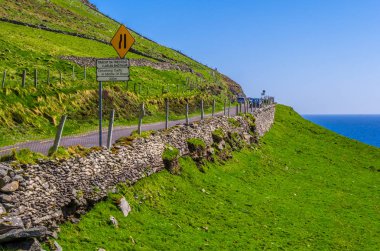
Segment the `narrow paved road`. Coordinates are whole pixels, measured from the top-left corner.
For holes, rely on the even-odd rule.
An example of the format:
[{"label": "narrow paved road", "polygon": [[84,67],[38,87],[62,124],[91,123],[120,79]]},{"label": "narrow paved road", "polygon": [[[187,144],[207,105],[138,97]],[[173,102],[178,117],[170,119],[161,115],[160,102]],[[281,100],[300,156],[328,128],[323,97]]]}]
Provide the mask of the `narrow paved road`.
[{"label": "narrow paved road", "polygon": [[[7,155],[11,153],[13,149],[19,150],[26,148],[32,151],[42,153],[46,155],[48,151],[53,144],[54,140],[50,139],[51,140],[46,140],[32,141],[21,143],[15,145],[3,147],[0,148],[0,156]],[[98,146],[99,135],[99,131],[94,131],[89,133],[75,136],[67,136],[62,138],[61,142],[61,146],[67,147],[77,145],[79,145],[90,148],[88,147]],[[114,128],[113,133],[113,137],[112,144],[121,137],[130,136],[133,131],[137,130],[137,126],[127,126],[123,127],[118,127]],[[165,122],[156,122],[158,123],[147,124],[143,124],[142,129],[144,131],[165,129]],[[184,118],[183,120],[170,121],[168,126],[172,127],[186,122]],[[103,144],[105,145],[107,141],[107,129],[105,129],[102,134],[103,140]],[[189,119],[190,122],[200,121],[201,117],[200,116],[196,116]],[[236,107],[230,107],[230,115],[232,116],[236,115]],[[225,113],[223,111],[215,114],[217,116],[221,116]],[[211,117],[211,114],[209,114],[204,117]]]}]

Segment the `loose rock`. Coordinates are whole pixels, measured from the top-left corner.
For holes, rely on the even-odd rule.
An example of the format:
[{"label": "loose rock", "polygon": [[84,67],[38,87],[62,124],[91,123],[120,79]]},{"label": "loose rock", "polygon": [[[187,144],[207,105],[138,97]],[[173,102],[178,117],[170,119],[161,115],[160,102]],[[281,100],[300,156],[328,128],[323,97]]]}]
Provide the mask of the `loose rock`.
[{"label": "loose rock", "polygon": [[110,217],[110,222],[116,227],[118,227],[118,222],[115,217],[111,216]]},{"label": "loose rock", "polygon": [[27,239],[41,237],[46,236],[47,228],[45,227],[38,227],[30,229],[23,230],[25,229],[18,229],[12,230],[4,234],[0,235],[0,243],[4,243],[14,241]]},{"label": "loose rock", "polygon": [[5,185],[1,190],[3,192],[7,193],[16,192],[14,191],[18,190],[19,186],[19,181],[14,181],[10,183]]},{"label": "loose rock", "polygon": [[123,213],[123,214],[126,218],[131,210],[131,208],[129,204],[126,200],[125,197],[122,197],[121,201],[120,199],[119,207]]}]

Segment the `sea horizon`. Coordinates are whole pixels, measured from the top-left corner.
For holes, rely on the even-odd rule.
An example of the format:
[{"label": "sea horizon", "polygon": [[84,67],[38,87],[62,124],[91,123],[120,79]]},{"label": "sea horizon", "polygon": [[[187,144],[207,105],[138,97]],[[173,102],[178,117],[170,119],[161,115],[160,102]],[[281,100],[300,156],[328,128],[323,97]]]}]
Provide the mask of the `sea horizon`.
[{"label": "sea horizon", "polygon": [[361,142],[372,146],[380,148],[380,114],[304,114],[301,116],[312,122],[337,133],[341,135]]}]

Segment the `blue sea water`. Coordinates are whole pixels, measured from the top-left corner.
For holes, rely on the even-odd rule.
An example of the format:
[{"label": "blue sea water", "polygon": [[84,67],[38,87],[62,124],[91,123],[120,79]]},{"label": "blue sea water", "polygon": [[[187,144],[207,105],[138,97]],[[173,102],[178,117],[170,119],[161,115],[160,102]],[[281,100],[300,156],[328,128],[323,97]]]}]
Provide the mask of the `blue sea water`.
[{"label": "blue sea water", "polygon": [[380,148],[380,115],[303,115],[304,118],[314,123],[324,127],[349,138],[357,140],[370,145],[375,146]]}]

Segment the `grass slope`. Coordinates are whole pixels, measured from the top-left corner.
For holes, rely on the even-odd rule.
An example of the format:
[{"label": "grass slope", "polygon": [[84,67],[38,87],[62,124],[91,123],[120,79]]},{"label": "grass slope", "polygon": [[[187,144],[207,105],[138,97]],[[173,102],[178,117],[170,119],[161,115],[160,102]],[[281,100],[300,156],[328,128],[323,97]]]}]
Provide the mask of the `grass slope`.
[{"label": "grass slope", "polygon": [[[123,187],[121,193],[126,196],[132,207],[132,211],[126,219],[113,203],[111,198],[96,205],[94,209],[85,216],[78,225],[64,224],[58,240],[65,250],[95,250],[100,247],[109,250],[254,250],[262,249],[285,250],[377,250],[380,244],[380,190],[380,149],[347,139],[304,120],[290,108],[283,106],[278,106],[275,125],[269,133],[262,139],[260,147],[255,150],[245,150],[235,153],[233,159],[224,165],[210,164],[206,174],[199,172],[194,163],[187,158],[180,161],[184,172],[179,176],[174,176],[165,171],[147,178],[130,187]],[[119,220],[120,227],[116,229],[109,223],[110,214]]]},{"label": "grass slope", "polygon": [[[72,62],[62,60],[60,56],[69,56],[103,58],[115,57],[116,53],[110,45],[92,40],[47,31],[0,21],[0,82],[6,69],[5,88],[0,88],[0,146],[9,145],[22,141],[49,138],[53,137],[60,117],[67,113],[69,117],[64,132],[65,136],[96,129],[97,107],[96,67],[87,67],[87,79],[84,81],[84,68]],[[184,114],[185,99],[189,99],[191,112],[199,111],[200,99],[204,99],[209,109],[213,99],[217,100],[219,110],[223,105],[224,99],[234,97],[232,90],[241,92],[241,88],[220,73],[213,73],[211,69],[173,50],[160,45],[134,33],[137,43],[133,46],[137,53],[128,53],[128,57],[135,59],[141,58],[155,62],[164,61],[171,64],[188,65],[194,72],[185,72],[177,70],[159,70],[148,67],[131,67],[131,79],[127,87],[125,83],[105,83],[104,99],[105,104],[104,111],[106,119],[111,109],[116,109],[116,125],[128,125],[135,122],[139,113],[138,108],[143,101],[147,104],[147,121],[156,121],[164,119],[164,98],[170,98],[172,106],[176,108],[171,110],[171,120]],[[36,0],[0,1],[0,17],[64,31],[82,34],[106,41],[110,41],[119,24],[85,5],[79,0],[58,0],[44,1]],[[26,88],[21,87],[21,75],[26,69]],[[38,70],[38,87],[34,87],[34,70]],[[73,79],[72,72],[73,66],[76,71]],[[63,77],[62,84],[60,80],[60,71]],[[189,88],[188,80],[194,84]],[[167,93],[162,95],[163,87]]]}]

